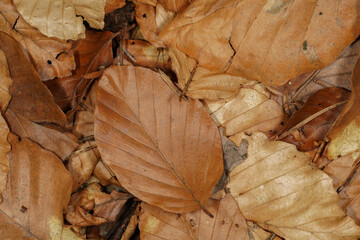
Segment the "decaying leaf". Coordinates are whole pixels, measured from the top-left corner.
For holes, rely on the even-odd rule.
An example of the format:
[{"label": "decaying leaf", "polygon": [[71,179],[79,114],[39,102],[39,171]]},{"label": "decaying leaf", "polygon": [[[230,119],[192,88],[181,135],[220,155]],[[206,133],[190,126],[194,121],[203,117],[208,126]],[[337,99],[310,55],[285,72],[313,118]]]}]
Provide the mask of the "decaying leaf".
[{"label": "decaying leaf", "polygon": [[38,145],[27,138],[20,138],[10,133],[8,139],[12,149],[9,155],[10,163],[10,168],[9,181],[7,185],[7,189],[3,192],[3,202],[0,206],[0,212],[7,215],[19,224],[24,229],[35,236],[39,239],[61,239],[63,224],[63,213],[69,201],[72,187],[72,179],[70,174],[64,167],[61,161],[52,153],[43,149]]},{"label": "decaying leaf", "polygon": [[113,170],[122,186],[135,196],[146,202],[172,212],[187,212],[201,208],[206,211],[204,207],[215,184],[223,172],[221,142],[219,134],[216,126],[198,101],[179,102],[177,95],[172,92],[157,73],[144,68],[128,66],[112,66],[104,72],[98,86],[95,114],[95,138],[102,157],[106,164]]},{"label": "decaying leaf", "polygon": [[194,2],[180,15],[167,25],[160,34],[160,38],[170,46],[176,48],[197,60],[200,66],[213,71],[224,72],[263,82],[269,85],[283,85],[290,79],[303,73],[323,67],[330,63],[352,42],[356,39],[360,32],[360,26],[358,22],[358,14],[360,6],[357,0],[342,1],[338,0],[330,2],[326,0],[308,1],[296,0],[292,1],[274,0],[247,0],[243,1],[235,0],[231,1],[202,0]]},{"label": "decaying leaf", "polygon": [[243,132],[250,134],[254,132],[261,132],[273,134],[281,127],[281,123],[283,120],[283,111],[280,105],[273,100],[269,99],[269,95],[261,85],[259,85],[252,88],[241,88],[236,96],[228,100],[206,101],[206,104],[209,112],[217,125],[223,127],[225,136],[232,136],[238,133]]},{"label": "decaying leaf", "polygon": [[102,29],[104,25],[104,21],[103,21],[105,13],[104,8],[105,8],[106,0],[92,0],[88,1],[76,0],[42,0],[38,1],[14,0],[15,5],[22,16],[29,24],[37,28],[40,32],[49,37],[55,37],[66,40],[71,39],[76,40],[85,37],[85,27],[83,24],[83,20],[81,16],[87,21],[92,28],[98,29]]},{"label": "decaying leaf", "polygon": [[78,146],[76,150],[69,156],[68,161],[67,168],[72,175],[73,179],[73,189],[74,191],[81,185],[90,177],[94,170],[100,158],[100,154],[97,148],[95,141],[86,141]]},{"label": "decaying leaf", "polygon": [[21,51],[16,41],[8,35],[4,33],[0,33],[0,48],[2,48],[7,58],[10,74],[13,79],[13,83],[8,91],[12,97],[4,116],[6,119],[12,132],[22,137],[28,137],[32,140],[38,143],[43,147],[57,154],[61,159],[65,159],[77,146],[77,140],[75,136],[70,133],[66,132],[61,128],[67,124],[65,115],[55,103],[50,92],[41,81],[36,71],[28,60]]},{"label": "decaying leaf", "polygon": [[[309,151],[315,148],[319,147],[321,141],[323,141],[328,132],[340,114],[345,104],[338,106],[337,104],[343,103],[350,97],[350,93],[346,89],[331,87],[333,88],[327,88],[320,90],[309,97],[303,107],[299,110],[287,121],[282,129],[278,134],[278,136],[283,136],[282,140],[294,144],[301,151]],[[310,119],[321,111],[326,111],[312,120],[307,122],[308,119]],[[298,127],[294,129],[297,125]]]},{"label": "decaying leaf", "polygon": [[238,145],[243,138],[249,141],[248,158],[230,173],[230,182],[228,186],[230,192],[235,198],[245,218],[252,221],[286,239],[357,239],[360,235],[360,229],[351,218],[347,217],[338,205],[339,198],[332,185],[332,179],[314,166],[309,163],[307,154],[297,151],[295,146],[284,142],[276,141],[269,141],[263,133],[254,133],[250,136],[239,135],[233,141]]},{"label": "decaying leaf", "polygon": [[327,136],[331,141],[327,149],[327,154],[326,154],[329,159],[333,159],[339,156],[343,156],[356,150],[360,148],[360,112],[359,114],[360,106],[360,58],[356,64],[352,76],[352,92],[350,98],[344,108],[339,118]]},{"label": "decaying leaf", "polygon": [[[56,102],[64,112],[66,112],[75,107],[78,102],[79,96],[82,96],[84,92],[87,88],[91,79],[101,76],[101,69],[110,65],[113,60],[113,54],[111,45],[114,34],[108,31],[100,32],[92,30],[86,30],[86,38],[77,41],[77,44],[74,51],[77,67],[73,75],[65,78],[58,78],[45,82],[46,85],[52,93]],[[92,73],[97,73],[96,76],[88,76]]]},{"label": "decaying leaf", "polygon": [[[79,191],[72,195],[68,208],[68,210],[65,217],[67,221],[74,225],[81,226],[100,225],[100,224],[111,221],[115,221],[117,215],[125,203],[129,198],[129,194],[114,192],[110,194],[105,193],[100,190],[100,185],[93,183],[86,187],[86,189]],[[92,213],[88,212],[92,211]]]},{"label": "decaying leaf", "polygon": [[228,195],[220,201],[210,199],[206,206],[214,215],[212,219],[200,210],[184,214],[180,214],[170,213],[158,208],[145,203],[141,205],[142,210],[141,210],[139,227],[141,235],[141,239],[147,240],[156,239],[188,240],[192,239],[207,240],[223,239],[230,240],[230,239],[245,240],[249,239],[247,224],[240,211],[233,197]]},{"label": "decaying leaf", "polygon": [[56,77],[63,77],[70,76],[72,71],[75,67],[74,55],[71,49],[71,42],[67,42],[54,38],[48,38],[26,22],[18,12],[13,4],[13,0],[2,0],[0,7],[0,30],[10,35],[17,40],[26,51],[39,74],[42,80],[47,80]]}]

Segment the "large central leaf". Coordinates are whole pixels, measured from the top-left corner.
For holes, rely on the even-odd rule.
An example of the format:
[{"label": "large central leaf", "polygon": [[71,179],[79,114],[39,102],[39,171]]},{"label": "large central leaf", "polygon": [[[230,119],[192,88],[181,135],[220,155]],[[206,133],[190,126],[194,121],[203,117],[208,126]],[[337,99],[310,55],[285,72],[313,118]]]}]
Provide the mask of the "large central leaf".
[{"label": "large central leaf", "polygon": [[104,74],[99,83],[95,115],[95,138],[102,157],[116,175],[122,185],[130,192],[139,198],[151,204],[173,212],[186,212],[201,208],[205,205],[215,184],[223,172],[221,140],[216,126],[198,101],[179,102],[178,98],[162,80],[159,74],[145,68],[128,66],[129,67],[111,66]]}]

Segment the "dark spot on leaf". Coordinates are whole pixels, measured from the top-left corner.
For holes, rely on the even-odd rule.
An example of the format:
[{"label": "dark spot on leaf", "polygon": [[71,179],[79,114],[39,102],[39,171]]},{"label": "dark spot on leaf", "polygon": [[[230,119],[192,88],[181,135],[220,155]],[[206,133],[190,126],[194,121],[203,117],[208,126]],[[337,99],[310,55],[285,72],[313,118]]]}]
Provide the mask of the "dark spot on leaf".
[{"label": "dark spot on leaf", "polygon": [[136,43],[133,41],[132,40],[131,45],[134,45]]},{"label": "dark spot on leaf", "polygon": [[323,13],[321,12],[319,12],[319,15],[323,15]]},{"label": "dark spot on leaf", "polygon": [[21,140],[22,140],[20,136],[18,136],[18,141],[21,142]]},{"label": "dark spot on leaf", "polygon": [[319,103],[318,106],[321,106],[322,104],[323,103]]},{"label": "dark spot on leaf", "polygon": [[222,222],[222,225],[226,224],[225,223],[224,219]]},{"label": "dark spot on leaf", "polygon": [[47,60],[47,62],[50,66],[52,63],[52,61],[51,60]]},{"label": "dark spot on leaf", "polygon": [[93,214],[94,212],[95,211],[91,210],[90,209],[89,214]]},{"label": "dark spot on leaf", "polygon": [[238,228],[239,228],[239,224],[235,224],[235,227]]},{"label": "dark spot on leaf", "polygon": [[23,214],[24,213],[27,211],[27,208],[24,206],[22,206],[20,210]]},{"label": "dark spot on leaf", "polygon": [[143,14],[143,18],[146,18],[148,16],[145,14]]},{"label": "dark spot on leaf", "polygon": [[305,51],[306,49],[307,51],[307,45],[308,47],[307,41],[306,39],[303,43],[302,49]]}]

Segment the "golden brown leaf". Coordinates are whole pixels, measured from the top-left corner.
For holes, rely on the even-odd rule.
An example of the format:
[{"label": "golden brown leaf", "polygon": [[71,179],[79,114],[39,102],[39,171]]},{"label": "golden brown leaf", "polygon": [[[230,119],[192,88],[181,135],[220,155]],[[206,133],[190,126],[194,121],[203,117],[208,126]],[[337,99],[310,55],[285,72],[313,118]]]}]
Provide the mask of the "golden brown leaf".
[{"label": "golden brown leaf", "polygon": [[109,13],[117,9],[124,7],[126,4],[126,0],[106,0],[105,11],[105,13]]},{"label": "golden brown leaf", "polygon": [[73,189],[74,191],[81,185],[90,177],[94,170],[100,158],[100,154],[97,148],[95,141],[86,141],[78,146],[76,150],[69,156],[68,161],[67,168],[72,175],[73,179]]},{"label": "golden brown leaf", "polygon": [[42,0],[36,1],[18,0],[14,0],[15,5],[22,16],[29,24],[39,29],[40,32],[49,37],[55,37],[66,40],[71,39],[76,40],[85,37],[85,29],[81,15],[87,21],[92,28],[102,29],[104,25],[104,21],[103,21],[105,13],[104,8],[105,8],[106,0],[92,0],[88,1],[76,0]]},{"label": "golden brown leaf", "polygon": [[12,0],[2,0],[2,4],[0,6],[0,30],[10,35],[17,40],[26,51],[39,74],[42,80],[47,80],[56,77],[64,77],[72,75],[72,71],[75,67],[74,55],[71,49],[71,42],[67,42],[54,38],[48,38],[26,22],[18,12],[13,4]]},{"label": "golden brown leaf", "polygon": [[213,71],[224,72],[245,77],[249,79],[257,80],[269,85],[283,85],[290,79],[303,73],[323,67],[330,63],[352,42],[356,39],[360,32],[360,26],[358,22],[358,14],[360,6],[357,0],[342,1],[336,0],[330,2],[326,0],[312,1],[296,0],[292,1],[272,0],[219,1],[213,0],[200,0],[192,3],[187,9],[164,28],[160,35],[160,39],[164,40],[171,47],[176,48],[198,61],[199,65]]},{"label": "golden brown leaf", "polygon": [[223,170],[221,144],[220,137],[216,126],[203,108],[200,102],[192,100],[188,102],[179,102],[178,97],[163,81],[159,74],[144,68],[128,66],[112,66],[104,72],[98,86],[95,114],[95,138],[102,157],[106,164],[113,170],[122,186],[135,196],[151,204],[173,212],[187,212],[204,207],[216,182],[220,177]]},{"label": "golden brown leaf", "polygon": [[254,133],[250,136],[239,135],[234,140],[237,145],[245,138],[249,143],[247,159],[236,167],[230,174],[230,182],[227,187],[236,200],[242,213],[246,219],[254,221],[264,228],[274,232],[281,237],[289,239],[357,239],[360,235],[360,229],[351,218],[347,217],[338,205],[339,198],[332,185],[332,179],[314,166],[309,163],[307,154],[297,151],[294,145],[278,141],[269,141],[263,133]]},{"label": "golden brown leaf", "polygon": [[160,3],[168,10],[176,13],[179,14],[185,10],[187,6],[191,4],[192,0],[176,0],[178,1],[170,0],[158,0],[159,4]]},{"label": "golden brown leaf", "polygon": [[5,190],[6,186],[8,173],[9,169],[9,161],[7,155],[8,153],[11,149],[9,142],[8,144],[7,138],[9,133],[9,129],[6,122],[5,121],[1,114],[0,115],[0,202],[2,202],[2,198],[1,193]]},{"label": "golden brown leaf", "polygon": [[259,226],[256,224],[252,222],[247,222],[247,223],[249,226],[249,235],[251,240],[270,240],[268,239],[276,240],[280,240],[280,238],[276,236],[273,238],[271,238],[272,234],[264,230]]},{"label": "golden brown leaf", "polygon": [[20,225],[8,216],[1,211],[0,212],[0,235],[2,239],[11,239],[32,240],[36,240],[37,238],[27,231]]},{"label": "golden brown leaf", "polygon": [[63,226],[63,213],[69,201],[72,187],[72,181],[70,173],[64,167],[61,161],[52,153],[43,149],[38,145],[27,138],[21,138],[14,135],[10,134],[8,138],[12,148],[10,155],[10,168],[9,181],[7,185],[7,189],[3,192],[3,202],[0,206],[0,212],[5,214],[14,220],[28,232],[40,239],[61,239],[61,235]]},{"label": "golden brown leaf", "polygon": [[9,92],[9,87],[12,85],[13,81],[11,78],[9,70],[5,53],[1,50],[0,51],[0,87],[1,85],[0,92],[0,111],[3,113],[6,109],[11,98],[11,96]]},{"label": "golden brown leaf", "polygon": [[326,154],[329,159],[333,159],[339,156],[343,156],[356,150],[360,148],[360,86],[360,58],[356,64],[352,76],[352,92],[349,99],[336,123],[327,136],[331,141],[327,149],[327,154]]},{"label": "golden brown leaf", "polygon": [[238,133],[243,132],[250,134],[254,132],[274,133],[280,128],[283,117],[283,112],[281,106],[273,100],[269,99],[268,95],[261,85],[256,85],[255,89],[249,88],[241,88],[237,95],[229,100],[207,101],[206,102],[209,112],[217,125],[224,128],[224,134],[227,136],[232,136]]},{"label": "golden brown leaf", "polygon": [[[114,192],[110,194],[105,193],[100,191],[100,185],[93,183],[86,187],[86,189],[77,192],[71,196],[71,198],[66,215],[66,220],[70,222],[71,224],[79,226],[83,226],[98,225],[111,221],[115,221],[117,215],[125,203],[129,198],[129,194]],[[93,210],[93,213],[88,213]]]},{"label": "golden brown leaf", "polygon": [[158,208],[142,202],[141,208],[140,221],[139,226],[141,238],[145,240],[158,239],[187,240],[193,239],[206,240],[224,239],[231,240],[229,239],[245,240],[249,239],[247,224],[238,207],[235,200],[230,194],[220,201],[210,200],[205,207],[214,214],[214,218],[211,218],[200,210],[180,215],[178,214],[170,213]]},{"label": "golden brown leaf", "polygon": [[119,182],[117,180],[115,175],[108,166],[106,166],[104,162],[101,159],[97,164],[94,170],[93,174],[99,181],[102,186],[106,186],[112,184],[114,184],[118,186],[121,186]]}]

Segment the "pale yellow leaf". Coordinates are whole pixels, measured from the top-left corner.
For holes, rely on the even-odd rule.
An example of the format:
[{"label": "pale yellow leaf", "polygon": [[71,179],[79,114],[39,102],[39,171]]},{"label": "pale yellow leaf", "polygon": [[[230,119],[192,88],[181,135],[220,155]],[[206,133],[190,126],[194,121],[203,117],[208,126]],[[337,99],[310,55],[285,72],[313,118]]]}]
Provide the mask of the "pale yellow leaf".
[{"label": "pale yellow leaf", "polygon": [[20,0],[14,0],[14,3],[25,20],[31,25],[39,29],[40,32],[49,37],[56,37],[60,39],[72,39],[74,40],[85,37],[85,27],[83,24],[83,20],[81,16],[87,21],[92,28],[102,29],[104,25],[105,5],[107,0],[40,0],[36,1]]},{"label": "pale yellow leaf", "polygon": [[276,141],[269,141],[263,133],[254,133],[250,136],[240,134],[234,140],[237,145],[242,139],[246,139],[249,143],[247,159],[236,167],[230,174],[229,190],[236,199],[241,211],[246,219],[254,221],[262,227],[269,230],[286,239],[358,239],[360,235],[360,229],[351,218],[346,216],[338,205],[339,198],[332,185],[332,179],[309,162],[307,154],[297,151],[295,146],[284,142]]}]

